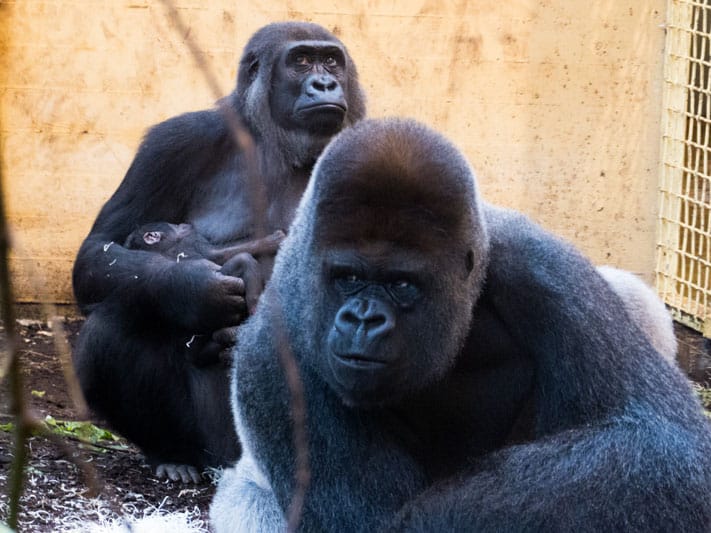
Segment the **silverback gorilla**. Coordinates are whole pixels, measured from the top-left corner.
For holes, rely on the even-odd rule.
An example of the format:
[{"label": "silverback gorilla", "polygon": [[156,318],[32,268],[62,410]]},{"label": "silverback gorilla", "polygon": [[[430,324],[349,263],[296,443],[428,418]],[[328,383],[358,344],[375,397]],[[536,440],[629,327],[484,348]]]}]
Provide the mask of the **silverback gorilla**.
[{"label": "silverback gorilla", "polygon": [[[334,35],[316,24],[289,22],[268,25],[256,32],[247,43],[240,62],[236,89],[221,102],[237,114],[254,139],[259,178],[269,203],[266,213],[258,212],[251,201],[247,155],[238,149],[223,111],[217,109],[187,113],[158,124],[148,132],[120,186],[103,207],[77,255],[73,275],[74,293],[82,311],[88,314],[73,361],[90,407],[143,450],[149,462],[172,477],[195,478],[197,466],[229,464],[240,455],[229,405],[229,375],[220,361],[190,354],[201,348],[184,342],[196,333],[215,340],[231,337],[220,333],[243,322],[246,314],[244,281],[221,273],[214,263],[204,260],[178,262],[148,251],[128,249],[121,245],[132,231],[149,222],[189,223],[213,245],[226,245],[253,239],[259,217],[267,218],[262,235],[288,227],[317,157],[334,134],[364,117],[365,105],[355,67],[345,47]],[[215,350],[211,342],[203,343],[204,350]]]},{"label": "silverback gorilla", "polygon": [[239,331],[233,366],[233,396],[237,429],[243,444],[243,457],[221,480],[210,514],[217,531],[281,531],[296,484],[289,388],[280,361],[277,328],[282,324],[303,384],[310,476],[299,524],[302,531],[490,531],[708,531],[711,521],[711,430],[685,378],[659,355],[625,312],[622,302],[590,262],[570,246],[518,214],[479,201],[473,174],[462,155],[443,137],[411,120],[363,121],[338,135],[319,159],[256,313]]}]

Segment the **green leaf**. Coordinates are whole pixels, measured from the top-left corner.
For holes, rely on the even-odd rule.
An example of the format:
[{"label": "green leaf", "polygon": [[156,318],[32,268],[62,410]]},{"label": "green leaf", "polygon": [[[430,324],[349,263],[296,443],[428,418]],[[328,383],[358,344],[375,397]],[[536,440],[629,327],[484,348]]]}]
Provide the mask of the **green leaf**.
[{"label": "green leaf", "polygon": [[48,430],[52,433],[56,435],[75,438],[83,442],[90,444],[99,444],[107,441],[112,444],[118,442],[122,439],[106,429],[98,427],[88,421],[65,421],[57,420],[50,416],[47,416],[44,421]]}]

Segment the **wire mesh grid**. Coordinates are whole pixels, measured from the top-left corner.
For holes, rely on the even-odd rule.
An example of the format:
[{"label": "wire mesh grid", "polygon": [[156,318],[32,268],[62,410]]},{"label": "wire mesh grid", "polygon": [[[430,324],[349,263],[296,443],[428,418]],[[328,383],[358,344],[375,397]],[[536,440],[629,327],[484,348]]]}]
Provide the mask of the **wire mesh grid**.
[{"label": "wire mesh grid", "polygon": [[707,337],[711,337],[711,219],[711,112],[711,0],[669,0],[664,85],[664,97],[660,199],[659,241],[657,247],[656,283],[661,296],[670,307],[676,319],[700,331]]}]

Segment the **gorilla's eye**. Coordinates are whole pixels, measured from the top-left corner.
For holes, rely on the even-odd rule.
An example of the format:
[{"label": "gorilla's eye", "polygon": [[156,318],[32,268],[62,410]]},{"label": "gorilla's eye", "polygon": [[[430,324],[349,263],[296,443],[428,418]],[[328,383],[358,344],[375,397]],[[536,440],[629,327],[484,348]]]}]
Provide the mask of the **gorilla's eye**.
[{"label": "gorilla's eye", "polygon": [[345,272],[335,276],[335,280],[336,284],[341,291],[347,294],[354,294],[363,289],[366,283],[363,279],[353,272]]},{"label": "gorilla's eye", "polygon": [[338,62],[334,55],[329,55],[325,57],[324,61],[324,65],[327,67],[334,67],[338,65]]},{"label": "gorilla's eye", "polygon": [[402,307],[408,307],[415,303],[415,301],[420,297],[420,292],[417,286],[411,282],[405,279],[399,279],[395,281],[387,284],[387,291],[395,302]]},{"label": "gorilla's eye", "polygon": [[308,56],[304,54],[298,54],[294,59],[294,60],[297,65],[306,66],[310,64],[310,61]]}]

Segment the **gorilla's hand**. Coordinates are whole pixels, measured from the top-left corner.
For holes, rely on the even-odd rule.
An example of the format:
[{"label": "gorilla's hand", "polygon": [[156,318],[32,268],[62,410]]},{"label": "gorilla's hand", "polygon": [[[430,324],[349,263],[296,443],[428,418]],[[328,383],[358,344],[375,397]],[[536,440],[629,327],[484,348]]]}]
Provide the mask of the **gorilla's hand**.
[{"label": "gorilla's hand", "polygon": [[264,289],[265,283],[265,279],[260,267],[259,263],[252,254],[246,253],[241,253],[236,255],[225,263],[220,271],[224,274],[238,277],[243,280],[245,287],[245,298],[249,314],[253,314],[255,310],[259,298]]},{"label": "gorilla's hand", "polygon": [[191,260],[172,264],[166,277],[167,282],[160,284],[162,290],[158,291],[157,297],[162,302],[164,311],[168,320],[184,329],[198,333],[207,333],[226,327],[236,325],[243,321],[247,315],[245,299],[244,283],[241,278],[225,275],[219,272],[219,266],[207,260]]},{"label": "gorilla's hand", "polygon": [[233,359],[232,355],[237,335],[237,325],[216,330],[198,352],[192,355],[191,361],[195,366],[202,367],[214,364],[221,364],[226,367],[230,367]]},{"label": "gorilla's hand", "polygon": [[231,366],[233,358],[233,352],[237,339],[238,326],[233,326],[231,327],[223,328],[214,332],[212,336],[212,342],[220,346],[221,348],[218,355],[220,361],[227,366]]}]

